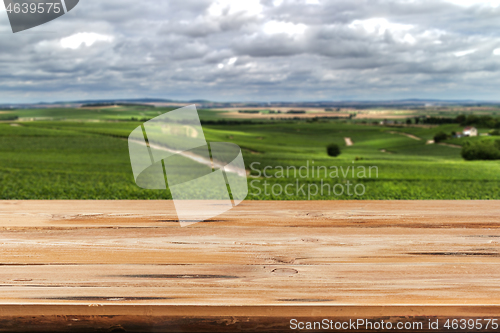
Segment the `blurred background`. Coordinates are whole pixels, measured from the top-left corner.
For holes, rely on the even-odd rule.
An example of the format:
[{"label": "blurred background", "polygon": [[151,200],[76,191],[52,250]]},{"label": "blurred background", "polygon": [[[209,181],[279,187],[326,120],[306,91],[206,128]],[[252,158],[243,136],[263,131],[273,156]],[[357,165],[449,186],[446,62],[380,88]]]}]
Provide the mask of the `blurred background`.
[{"label": "blurred background", "polygon": [[315,194],[311,199],[499,199],[500,165],[500,100],[497,96],[500,79],[500,1],[439,0],[347,1],[337,0],[213,0],[105,0],[83,0],[69,13],[40,27],[13,34],[4,6],[0,4],[0,199],[169,199],[169,191],[146,191],[135,186],[126,142],[129,133],[147,120],[182,106],[197,104],[207,141],[233,142],[242,147],[248,172],[258,180],[247,199],[266,200],[275,199],[288,200],[309,199],[309,195],[265,192],[263,175],[254,170],[270,166],[268,183],[285,185],[296,182],[296,177],[280,177],[279,167],[323,166],[328,168],[377,167],[377,176],[363,177],[349,172],[336,177],[313,174],[300,184],[363,184],[367,191],[362,195]]}]

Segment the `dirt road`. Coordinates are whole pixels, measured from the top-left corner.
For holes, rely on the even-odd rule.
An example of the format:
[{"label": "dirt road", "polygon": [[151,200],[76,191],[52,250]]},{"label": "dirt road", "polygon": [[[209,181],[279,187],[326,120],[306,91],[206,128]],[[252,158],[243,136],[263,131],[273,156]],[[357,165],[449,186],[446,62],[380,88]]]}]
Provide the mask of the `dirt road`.
[{"label": "dirt road", "polygon": [[344,138],[346,146],[353,146],[354,144],[351,138],[346,138],[348,137]]},{"label": "dirt road", "polygon": [[405,136],[414,140],[418,140],[418,141],[422,140],[422,139],[414,135],[406,133],[393,131],[389,131],[388,133],[393,134],[401,135]]},{"label": "dirt road", "polygon": [[454,148],[461,149],[462,147],[463,146],[451,144],[445,143],[437,143],[440,145],[449,147]]}]

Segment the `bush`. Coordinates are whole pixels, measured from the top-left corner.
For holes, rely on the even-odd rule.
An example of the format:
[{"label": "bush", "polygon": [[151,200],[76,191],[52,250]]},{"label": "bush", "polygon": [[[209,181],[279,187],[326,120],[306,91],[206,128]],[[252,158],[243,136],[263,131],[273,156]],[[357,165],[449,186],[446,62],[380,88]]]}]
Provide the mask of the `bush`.
[{"label": "bush", "polygon": [[430,117],[421,119],[422,123],[427,124],[441,125],[446,124],[452,124],[456,123],[456,119],[452,118],[436,117],[432,116]]},{"label": "bush", "polygon": [[500,140],[494,141],[487,140],[489,141],[481,141],[473,143],[467,143],[462,149],[461,156],[466,160],[496,160],[500,159]]},{"label": "bush", "polygon": [[5,114],[6,115],[0,115],[0,121],[14,121],[19,119],[19,117],[18,116]]},{"label": "bush", "polygon": [[240,110],[237,112],[241,113],[246,114],[260,114],[260,111],[258,110]]},{"label": "bush", "polygon": [[491,130],[490,135],[495,136],[500,136],[500,130],[497,129],[492,131]]},{"label": "bush", "polygon": [[332,157],[336,157],[340,155],[341,153],[340,147],[336,144],[331,144],[327,146],[327,151],[328,155]]},{"label": "bush", "polygon": [[491,116],[487,115],[470,115],[466,116],[464,115],[460,115],[454,120],[459,123],[463,126],[473,126],[471,125],[482,127],[493,128],[500,129],[500,118],[495,118]]},{"label": "bush", "polygon": [[443,132],[441,132],[437,133],[434,137],[434,141],[435,143],[439,143],[448,139],[448,135],[447,134]]}]

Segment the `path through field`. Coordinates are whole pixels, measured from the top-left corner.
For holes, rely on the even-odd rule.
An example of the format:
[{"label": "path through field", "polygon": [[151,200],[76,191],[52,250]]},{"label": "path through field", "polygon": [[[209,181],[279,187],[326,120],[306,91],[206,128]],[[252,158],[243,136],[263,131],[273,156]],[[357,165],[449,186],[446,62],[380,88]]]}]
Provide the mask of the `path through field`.
[{"label": "path through field", "polygon": [[463,147],[461,146],[452,144],[444,143],[438,143],[439,145],[446,146],[448,147],[461,149]]},{"label": "path through field", "polygon": [[[189,152],[180,151],[172,149],[159,145],[149,143],[149,147],[153,148],[153,149],[166,151],[175,154],[181,155],[198,163],[208,166],[212,168],[220,169],[224,168],[225,172],[234,173],[244,177],[247,175],[247,171],[245,169],[237,167],[231,164],[227,165],[218,161],[214,159],[208,159],[202,156]],[[146,143],[138,140],[129,139],[128,141],[131,141],[141,145],[146,145]]]},{"label": "path through field", "polygon": [[344,138],[345,140],[346,146],[353,146],[354,144],[351,138],[346,138],[348,137]]},{"label": "path through field", "polygon": [[422,141],[422,139],[414,135],[406,133],[393,131],[389,131],[388,133],[392,134],[396,134],[406,136],[412,139],[420,141],[421,139]]}]

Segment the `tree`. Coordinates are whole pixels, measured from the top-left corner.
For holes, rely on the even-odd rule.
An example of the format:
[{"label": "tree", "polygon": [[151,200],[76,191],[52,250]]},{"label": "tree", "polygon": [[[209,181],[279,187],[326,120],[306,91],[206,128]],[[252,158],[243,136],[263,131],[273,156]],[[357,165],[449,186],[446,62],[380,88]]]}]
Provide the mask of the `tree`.
[{"label": "tree", "polygon": [[460,115],[456,117],[456,122],[462,125],[464,125],[466,121],[467,117],[464,115]]},{"label": "tree", "polygon": [[472,143],[466,143],[463,148],[461,153],[462,157],[466,160],[496,160],[500,159],[500,140],[495,141],[487,140],[488,141],[483,141]]},{"label": "tree", "polygon": [[448,139],[448,135],[447,134],[443,132],[441,132],[437,133],[434,137],[434,141],[435,143],[439,143],[443,141]]},{"label": "tree", "polygon": [[340,155],[341,153],[340,147],[336,144],[331,144],[327,146],[327,151],[328,155],[332,157],[336,157]]}]

